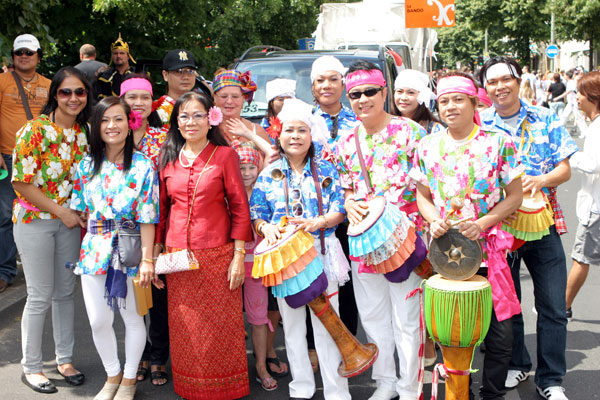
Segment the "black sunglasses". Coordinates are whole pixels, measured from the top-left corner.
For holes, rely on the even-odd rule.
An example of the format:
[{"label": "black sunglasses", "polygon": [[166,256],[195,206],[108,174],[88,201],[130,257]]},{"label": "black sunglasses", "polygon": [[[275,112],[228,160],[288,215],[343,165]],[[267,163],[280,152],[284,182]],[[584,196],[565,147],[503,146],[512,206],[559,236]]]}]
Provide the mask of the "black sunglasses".
[{"label": "black sunglasses", "polygon": [[14,51],[14,53],[17,56],[21,56],[25,55],[30,56],[32,56],[37,53],[35,52],[30,50],[25,50],[21,49]]},{"label": "black sunglasses", "polygon": [[74,92],[76,97],[86,97],[88,92],[85,88],[77,88],[73,90],[71,89],[58,89],[57,93],[59,97],[66,98],[70,98]]},{"label": "black sunglasses", "polygon": [[356,100],[361,98],[363,94],[368,97],[372,97],[379,92],[383,90],[383,86],[378,88],[370,88],[363,91],[356,91],[348,93],[348,97],[353,100]]}]

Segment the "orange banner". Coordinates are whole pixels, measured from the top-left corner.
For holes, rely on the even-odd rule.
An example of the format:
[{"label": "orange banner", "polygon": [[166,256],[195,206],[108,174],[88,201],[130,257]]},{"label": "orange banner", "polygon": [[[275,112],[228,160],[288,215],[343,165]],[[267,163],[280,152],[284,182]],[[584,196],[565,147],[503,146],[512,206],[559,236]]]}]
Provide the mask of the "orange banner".
[{"label": "orange banner", "polygon": [[451,27],[455,25],[455,4],[454,0],[405,0],[405,22],[406,28],[447,27]]}]

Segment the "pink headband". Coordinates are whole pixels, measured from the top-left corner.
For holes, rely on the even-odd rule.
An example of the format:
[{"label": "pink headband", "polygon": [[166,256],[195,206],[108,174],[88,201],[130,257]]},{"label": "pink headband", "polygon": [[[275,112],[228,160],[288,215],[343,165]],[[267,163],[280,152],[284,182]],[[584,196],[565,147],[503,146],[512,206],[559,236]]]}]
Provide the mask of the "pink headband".
[{"label": "pink headband", "polygon": [[359,70],[346,75],[345,79],[346,89],[347,93],[353,88],[360,85],[368,84],[372,84],[384,87],[386,86],[386,82],[383,76],[383,73],[378,69],[374,69],[370,70]]},{"label": "pink headband", "polygon": [[483,103],[489,107],[491,107],[493,103],[491,99],[489,97],[485,89],[483,88],[479,88],[478,91],[478,95],[479,101]]},{"label": "pink headband", "polygon": [[125,80],[121,83],[120,90],[120,97],[123,97],[128,91],[135,90],[143,90],[149,92],[152,97],[153,94],[152,85],[147,79],[141,78],[133,78]]},{"label": "pink headband", "polygon": [[[478,91],[472,80],[466,77],[460,76],[448,76],[450,77],[445,77],[439,80],[437,84],[437,100],[443,95],[450,93],[462,93],[471,96],[478,97]],[[473,120],[479,126],[481,126],[481,122],[479,114],[476,108],[475,109]]]},{"label": "pink headband", "polygon": [[448,93],[461,93],[476,97],[478,96],[477,90],[472,80],[466,77],[460,76],[448,76],[450,77],[445,77],[439,80],[437,84],[437,91],[436,89],[437,98]]}]

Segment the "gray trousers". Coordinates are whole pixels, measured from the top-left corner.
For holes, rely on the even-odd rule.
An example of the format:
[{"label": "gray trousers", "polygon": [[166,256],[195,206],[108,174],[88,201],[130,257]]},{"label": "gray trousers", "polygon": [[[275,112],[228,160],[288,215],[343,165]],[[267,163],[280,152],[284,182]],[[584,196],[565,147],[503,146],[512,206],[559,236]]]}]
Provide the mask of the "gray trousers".
[{"label": "gray trousers", "polygon": [[74,342],[74,302],[73,297],[75,276],[70,269],[65,268],[66,262],[74,262],[78,260],[80,245],[80,228],[68,229],[59,219],[49,220],[36,220],[24,224],[20,219],[14,226],[14,236],[23,266],[27,289],[27,300],[24,308],[21,327],[23,357],[21,362],[25,373],[38,373],[42,371],[43,362],[42,353],[42,339],[47,311],[52,306],[53,337],[55,344],[56,361],[59,365],[72,362]]}]

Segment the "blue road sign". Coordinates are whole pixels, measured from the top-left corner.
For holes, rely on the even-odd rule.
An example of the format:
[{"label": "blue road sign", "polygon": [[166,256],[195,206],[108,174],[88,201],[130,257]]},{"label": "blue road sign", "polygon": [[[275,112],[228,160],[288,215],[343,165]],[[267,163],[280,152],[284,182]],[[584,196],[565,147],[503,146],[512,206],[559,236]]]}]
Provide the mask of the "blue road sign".
[{"label": "blue road sign", "polygon": [[546,49],[546,53],[547,57],[552,59],[556,57],[559,53],[559,47],[553,44],[551,45],[549,45]]}]

